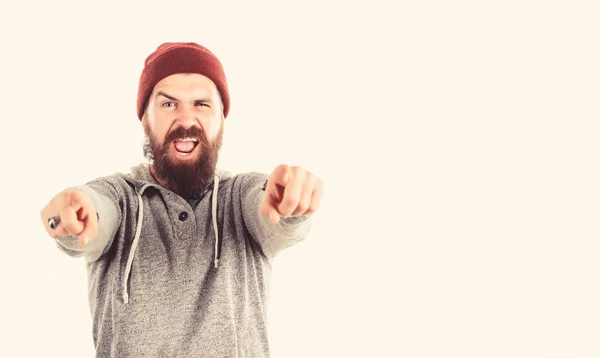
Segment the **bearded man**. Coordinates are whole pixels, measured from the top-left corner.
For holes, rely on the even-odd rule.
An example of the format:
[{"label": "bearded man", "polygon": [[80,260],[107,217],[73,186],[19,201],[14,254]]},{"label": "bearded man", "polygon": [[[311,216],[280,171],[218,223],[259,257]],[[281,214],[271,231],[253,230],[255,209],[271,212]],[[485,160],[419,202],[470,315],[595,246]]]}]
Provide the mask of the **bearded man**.
[{"label": "bearded man", "polygon": [[281,251],[306,237],[322,196],[323,182],[305,169],[279,164],[271,174],[249,173],[233,175],[217,168],[218,156],[222,141],[224,121],[229,112],[230,100],[226,78],[221,63],[211,51],[195,43],[164,43],[148,56],[140,78],[137,102],[137,113],[145,134],[144,152],[148,161],[135,166],[126,174],[119,173],[95,179],[83,185],[66,189],[54,197],[41,211],[42,223],[62,251],[71,256],[85,258],[88,276],[89,304],[93,321],[93,340],[98,357],[269,357],[266,314],[272,260]]}]

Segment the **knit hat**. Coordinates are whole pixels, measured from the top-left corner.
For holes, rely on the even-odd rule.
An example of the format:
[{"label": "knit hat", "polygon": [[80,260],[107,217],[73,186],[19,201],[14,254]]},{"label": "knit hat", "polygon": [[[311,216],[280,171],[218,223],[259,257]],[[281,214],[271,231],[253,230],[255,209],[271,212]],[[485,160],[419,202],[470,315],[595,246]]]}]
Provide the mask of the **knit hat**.
[{"label": "knit hat", "polygon": [[195,73],[203,75],[213,81],[220,93],[223,103],[223,113],[226,118],[228,114],[230,102],[227,83],[223,68],[220,62],[214,54],[204,47],[195,43],[187,43],[176,42],[172,43],[164,43],[157,48],[157,50],[148,56],[145,61],[145,66],[140,77],[138,90],[137,105],[137,111],[138,117],[141,121],[150,96],[156,84],[163,79],[171,75],[181,73]]}]

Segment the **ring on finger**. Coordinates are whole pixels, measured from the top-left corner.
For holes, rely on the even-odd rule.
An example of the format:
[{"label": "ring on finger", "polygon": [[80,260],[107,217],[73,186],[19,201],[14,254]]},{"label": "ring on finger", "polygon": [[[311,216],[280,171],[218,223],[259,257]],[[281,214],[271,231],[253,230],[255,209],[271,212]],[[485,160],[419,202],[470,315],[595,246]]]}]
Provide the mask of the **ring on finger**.
[{"label": "ring on finger", "polygon": [[55,216],[48,219],[48,225],[49,225],[51,229],[55,229],[58,225],[60,222],[60,218],[57,216]]}]

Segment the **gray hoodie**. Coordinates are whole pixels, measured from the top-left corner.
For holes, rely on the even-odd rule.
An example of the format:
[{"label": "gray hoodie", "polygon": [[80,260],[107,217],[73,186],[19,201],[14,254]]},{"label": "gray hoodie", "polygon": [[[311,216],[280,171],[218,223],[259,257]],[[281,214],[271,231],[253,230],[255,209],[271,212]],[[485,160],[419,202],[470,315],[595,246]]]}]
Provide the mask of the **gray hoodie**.
[{"label": "gray hoodie", "polygon": [[220,170],[194,210],[186,200],[159,185],[150,174],[148,164],[141,164],[131,169],[130,175],[118,173],[97,179],[79,187],[91,197],[99,216],[99,233],[83,248],[72,235],[57,239],[58,247],[70,256],[85,257],[88,272],[89,304],[93,321],[93,339],[98,357],[269,357],[267,333],[267,306],[272,258],[281,251],[306,237],[312,220],[307,216],[284,218],[276,225],[259,215],[259,208],[264,196],[263,185],[268,177],[264,174],[250,173],[233,176]]}]

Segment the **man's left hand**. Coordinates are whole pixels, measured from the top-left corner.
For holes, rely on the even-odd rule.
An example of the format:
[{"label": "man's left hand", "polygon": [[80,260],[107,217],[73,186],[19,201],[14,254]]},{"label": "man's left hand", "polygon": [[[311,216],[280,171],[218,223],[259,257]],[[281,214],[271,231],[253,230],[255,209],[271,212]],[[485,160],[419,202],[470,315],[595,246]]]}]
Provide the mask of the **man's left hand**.
[{"label": "man's left hand", "polygon": [[299,216],[308,215],[314,212],[318,209],[321,200],[323,189],[323,185],[322,180],[302,168],[293,166],[283,165],[278,165],[269,177],[267,183],[265,190],[265,196],[260,208],[260,212],[262,216],[270,219],[273,223],[277,224],[281,217]]}]

